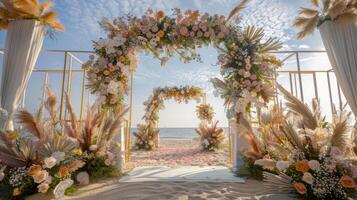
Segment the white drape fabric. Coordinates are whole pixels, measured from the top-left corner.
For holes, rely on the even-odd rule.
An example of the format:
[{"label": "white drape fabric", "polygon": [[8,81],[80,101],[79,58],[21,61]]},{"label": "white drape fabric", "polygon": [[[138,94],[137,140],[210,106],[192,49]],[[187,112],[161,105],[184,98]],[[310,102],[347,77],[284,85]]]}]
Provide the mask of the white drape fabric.
[{"label": "white drape fabric", "polygon": [[41,49],[46,32],[46,27],[42,26],[37,20],[16,20],[9,23],[7,34],[5,51],[4,53],[3,66],[0,95],[1,95],[1,107],[8,111],[9,120],[0,119],[0,127],[9,130],[13,129],[12,117],[21,100],[24,91],[27,86],[29,79],[39,54]]},{"label": "white drape fabric", "polygon": [[331,64],[335,73],[337,80],[340,85],[342,90],[351,109],[355,116],[357,117],[357,26],[352,24],[343,24],[336,22],[332,22],[324,22],[319,28],[321,36],[329,58]]}]

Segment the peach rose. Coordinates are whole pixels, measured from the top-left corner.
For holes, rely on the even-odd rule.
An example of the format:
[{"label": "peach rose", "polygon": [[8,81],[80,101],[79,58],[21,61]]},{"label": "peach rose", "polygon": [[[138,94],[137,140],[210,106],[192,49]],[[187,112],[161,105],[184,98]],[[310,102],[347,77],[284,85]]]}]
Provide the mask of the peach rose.
[{"label": "peach rose", "polygon": [[297,181],[294,185],[295,188],[298,193],[302,195],[305,194],[306,194],[307,190],[306,186],[302,183],[298,182]]},{"label": "peach rose", "polygon": [[161,30],[155,35],[158,36],[160,38],[162,38],[164,36],[165,32]]},{"label": "peach rose", "polygon": [[349,176],[345,175],[341,177],[340,182],[343,187],[346,188],[354,189],[356,186],[355,181]]},{"label": "peach rose", "polygon": [[43,168],[39,165],[34,165],[30,167],[27,172],[27,175],[32,176],[36,176],[42,169]]},{"label": "peach rose", "polygon": [[296,163],[295,167],[297,171],[305,173],[306,172],[308,172],[309,168],[308,161],[306,160],[298,160]]},{"label": "peach rose", "polygon": [[47,171],[43,170],[41,171],[40,171],[37,175],[32,178],[34,178],[34,182],[37,183],[41,183],[46,180],[47,180],[47,179],[49,175]]},{"label": "peach rose", "polygon": [[302,180],[306,183],[310,184],[310,186],[313,182],[314,178],[311,174],[312,173],[306,172],[305,172],[302,178]]},{"label": "peach rose", "polygon": [[37,186],[39,194],[40,193],[46,193],[48,190],[49,189],[49,185],[46,183],[41,183],[41,184]]},{"label": "peach rose", "polygon": [[162,10],[159,10],[156,14],[157,19],[159,19],[163,18],[165,14],[164,13]]}]

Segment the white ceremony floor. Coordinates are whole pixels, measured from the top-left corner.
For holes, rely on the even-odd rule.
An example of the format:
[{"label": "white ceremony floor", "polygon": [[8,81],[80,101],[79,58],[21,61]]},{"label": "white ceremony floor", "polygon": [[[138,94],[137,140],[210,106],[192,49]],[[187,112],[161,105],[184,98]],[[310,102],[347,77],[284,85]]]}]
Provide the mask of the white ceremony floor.
[{"label": "white ceremony floor", "polygon": [[134,169],[125,176],[120,179],[119,182],[134,182],[161,181],[169,181],[202,182],[226,182],[245,183],[244,179],[235,176],[227,167],[221,166],[207,166],[203,167],[195,166],[185,166],[176,168],[172,168],[165,166],[149,166],[147,167],[138,167]]}]

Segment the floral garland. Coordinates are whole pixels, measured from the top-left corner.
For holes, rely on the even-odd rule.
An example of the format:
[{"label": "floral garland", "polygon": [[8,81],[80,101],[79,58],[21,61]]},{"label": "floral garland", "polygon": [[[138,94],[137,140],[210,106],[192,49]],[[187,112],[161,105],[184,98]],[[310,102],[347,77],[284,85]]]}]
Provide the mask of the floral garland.
[{"label": "floral garland", "polygon": [[[91,56],[89,61],[83,66],[87,71],[88,87],[92,92],[98,94],[103,107],[111,107],[122,104],[128,91],[128,79],[130,72],[135,70],[137,59],[136,55],[138,51],[143,50],[149,51],[160,60],[163,66],[176,52],[184,62],[201,59],[194,50],[198,47],[205,46],[211,44],[222,52],[219,59],[226,81],[225,86],[233,90],[232,94],[223,94],[236,97],[242,97],[236,107],[239,112],[246,111],[252,102],[258,105],[265,103],[270,99],[267,95],[271,88],[270,79],[275,65],[279,62],[273,57],[264,56],[267,51],[278,49],[280,46],[275,39],[269,39],[265,43],[261,42],[263,35],[262,30],[251,28],[242,33],[239,27],[231,25],[223,15],[210,15],[206,13],[202,15],[197,11],[188,10],[182,11],[176,7],[171,15],[167,15],[162,11],[154,12],[150,9],[141,18],[130,16],[120,17],[111,22],[105,19],[101,24],[108,34],[108,38],[100,40],[94,43],[95,56]],[[229,103],[232,97],[227,97]]]},{"label": "floral garland", "polygon": [[212,106],[209,104],[201,104],[196,107],[196,109],[197,117],[202,121],[212,122],[213,118],[215,114],[215,113]]},{"label": "floral garland", "polygon": [[133,134],[136,138],[135,146],[139,149],[145,149],[149,150],[154,148],[154,143],[158,136],[159,130],[156,128],[158,123],[159,117],[159,111],[164,108],[164,101],[173,98],[176,102],[181,103],[188,103],[188,101],[194,99],[198,101],[203,97],[203,93],[202,89],[197,87],[191,86],[186,86],[182,87],[172,87],[158,88],[154,89],[153,95],[146,101],[144,103],[145,107],[146,105],[145,112],[146,112],[143,118],[145,120],[145,124],[138,124],[138,132]]}]

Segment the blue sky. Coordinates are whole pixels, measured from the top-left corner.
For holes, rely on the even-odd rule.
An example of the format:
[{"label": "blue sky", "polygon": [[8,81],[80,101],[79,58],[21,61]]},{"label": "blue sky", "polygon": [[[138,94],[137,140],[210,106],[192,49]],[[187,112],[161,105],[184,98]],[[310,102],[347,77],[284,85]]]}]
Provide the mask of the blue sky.
[{"label": "blue sky", "polygon": [[[161,9],[167,12],[176,7],[183,9],[197,9],[203,12],[227,15],[232,8],[237,4],[240,0],[55,0],[56,5],[55,9],[59,12],[59,17],[65,26],[65,32],[55,33],[55,40],[47,37],[42,49],[92,50],[92,41],[105,36],[98,24],[102,17],[106,17],[110,19],[129,13],[140,16],[147,8]],[[195,85],[205,89],[208,96],[208,102],[214,106],[216,113],[216,118],[221,122],[221,126],[227,126],[222,100],[213,96],[213,86],[208,82],[209,78],[220,76],[217,64],[217,52],[211,46],[198,50],[203,59],[202,63],[193,62],[189,64],[183,64],[176,56],[168,62],[165,67],[161,67],[159,62],[150,55],[140,54],[140,61],[135,76],[134,89],[133,126],[140,122],[144,108],[142,104],[150,95],[153,88],[160,86]],[[304,40],[296,40],[297,29],[292,28],[292,22],[297,13],[299,6],[308,6],[308,1],[284,0],[253,0],[242,14],[241,25],[254,25],[265,28],[267,35],[280,38],[285,50],[310,50],[324,49],[318,32]],[[196,102],[180,105],[172,101],[167,101],[165,110],[160,113],[160,127],[196,127],[199,122],[195,114]],[[43,80],[43,74],[34,74],[31,79],[26,97],[26,107],[33,111],[38,104],[41,93],[41,84]],[[41,54],[37,64],[37,68],[61,69],[63,65],[63,55]],[[325,55],[315,55],[303,58],[303,67],[328,68],[329,64]],[[79,110],[79,98],[81,78],[79,74],[74,76],[73,89],[73,102]],[[50,80],[51,87],[59,94],[61,75],[51,75]],[[294,60],[289,60],[283,68],[290,69],[295,69]],[[0,32],[0,46],[4,47],[6,32]],[[75,54],[80,58],[85,61],[89,55]],[[81,67],[76,64],[76,68]]]}]

